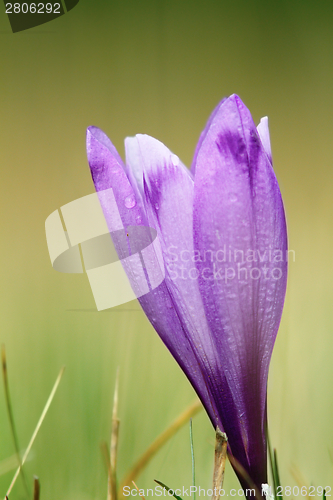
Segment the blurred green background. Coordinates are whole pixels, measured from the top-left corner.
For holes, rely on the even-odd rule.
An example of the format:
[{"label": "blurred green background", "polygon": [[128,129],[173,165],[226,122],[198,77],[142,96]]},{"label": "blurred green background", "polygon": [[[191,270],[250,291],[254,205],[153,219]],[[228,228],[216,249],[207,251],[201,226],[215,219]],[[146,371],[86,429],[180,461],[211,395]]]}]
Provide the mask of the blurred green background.
[{"label": "blurred green background", "polygon": [[[61,206],[94,191],[85,155],[85,128],[92,124],[101,127],[112,139],[122,156],[124,137],[145,132],[160,139],[189,166],[196,142],[209,114],[222,97],[237,92],[250,109],[256,122],[264,115],[269,115],[274,162],[286,207],[290,246],[296,253],[296,261],[291,263],[285,309],[271,365],[268,392],[269,422],[272,442],[278,449],[282,483],[295,485],[290,469],[295,463],[308,482],[318,486],[332,485],[333,349],[332,277],[333,95],[333,11],[331,1],[197,0],[81,0],[71,12],[47,24],[12,35],[4,7],[0,11],[1,91],[0,149],[1,161],[1,341],[6,345],[13,406],[21,448],[26,446],[61,365],[67,365],[64,378],[36,441],[33,460],[26,464],[26,475],[30,479],[34,473],[40,476],[43,499],[94,500],[106,498],[106,476],[100,450],[100,440],[109,439],[112,395],[118,365],[120,369],[120,409],[121,429],[119,467],[120,477],[151,442],[195,396],[189,384],[157,336],[136,301],[98,314],[86,275],[59,274],[52,269],[46,244],[44,225],[46,217]],[[189,432],[187,426],[162,449],[137,482],[141,488],[153,487],[154,477],[176,488],[191,483]],[[211,485],[214,433],[203,411],[193,422],[198,484],[207,488]],[[13,453],[2,387],[0,391],[0,461]],[[0,476],[0,495],[4,496],[14,472]],[[239,487],[233,473],[228,469],[224,488]],[[22,484],[18,480],[12,498],[23,498]]]}]

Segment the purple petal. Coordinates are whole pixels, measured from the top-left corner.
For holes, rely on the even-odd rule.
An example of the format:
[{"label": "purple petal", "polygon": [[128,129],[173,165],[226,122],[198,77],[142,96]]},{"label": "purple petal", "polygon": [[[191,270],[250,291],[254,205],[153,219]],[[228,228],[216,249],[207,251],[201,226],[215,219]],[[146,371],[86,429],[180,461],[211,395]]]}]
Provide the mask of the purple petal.
[{"label": "purple petal", "polygon": [[[114,217],[106,197],[101,196],[107,189],[112,188],[118,207],[123,227],[141,225],[143,221],[147,221],[146,214],[139,206],[138,200],[135,195],[136,181],[134,177],[132,186],[126,174],[123,163],[111,142],[103,132],[95,127],[90,127],[87,131],[87,156],[96,190],[100,194],[101,204],[110,232],[114,232]],[[207,391],[205,381],[187,332],[180,320],[177,307],[165,282],[138,299],[150,321],[187,376],[190,376],[191,382],[202,401],[206,402],[212,400]],[[126,207],[125,200],[135,200],[135,205],[131,208]],[[122,246],[114,242],[120,259],[123,250]],[[214,411],[211,405],[211,418]]]},{"label": "purple petal", "polygon": [[137,137],[127,137],[125,140],[125,148],[126,162],[127,168],[129,175],[134,181],[137,186],[141,196],[143,196],[143,173],[142,160],[140,156],[140,151],[138,142]]},{"label": "purple petal", "polygon": [[[217,384],[214,396],[225,429],[228,435],[232,451],[258,485],[266,481],[266,453],[264,432],[268,367],[281,316],[285,293],[287,269],[286,257],[287,243],[285,217],[280,192],[275,175],[250,114],[238,96],[233,95],[221,104],[215,114],[197,155],[194,202],[194,246],[203,256],[206,249],[212,250],[211,259],[196,264],[200,273],[199,283],[208,322],[215,339],[216,348],[220,355],[220,378],[216,375]],[[240,426],[233,436],[228,430],[229,410],[225,405],[219,384],[228,386]],[[277,254],[281,257],[282,261],[273,261]]]},{"label": "purple petal", "polygon": [[195,151],[194,156],[191,167],[191,172],[194,177],[195,175],[195,171],[197,159],[197,156],[203,142],[209,130],[211,124],[213,120],[221,105],[226,99],[227,98],[223,98],[221,102],[219,103],[211,114],[204,129],[201,134],[197,145]]},{"label": "purple petal", "polygon": [[135,137],[127,137],[125,140],[125,150],[126,160],[127,174],[141,208],[144,210],[143,201],[143,180],[142,161],[140,157],[140,153],[137,138]]},{"label": "purple petal", "polygon": [[[143,215],[137,204],[137,200],[132,187],[127,177],[123,163],[114,146],[104,132],[96,127],[89,127],[87,130],[87,155],[95,188],[97,192],[103,191],[112,188],[121,218],[124,227],[137,225],[141,223]],[[108,204],[100,199],[104,215],[107,223],[111,232],[113,231],[112,222],[112,214],[110,214]]]},{"label": "purple petal", "polygon": [[[122,160],[115,147],[111,141],[105,133],[100,129],[98,127],[90,126],[87,130],[87,149],[88,147],[88,140],[90,145],[91,137],[93,137],[99,143],[107,148],[116,161],[119,165],[123,166],[123,164]],[[90,152],[91,154],[91,149]]]},{"label": "purple petal", "polygon": [[[138,255],[134,255],[137,251],[132,249],[142,249],[149,245],[151,241],[147,240],[147,230],[133,232],[130,228],[141,225],[144,220],[144,214],[138,205],[135,194],[124,170],[123,162],[108,137],[99,129],[95,127],[89,127],[87,131],[87,154],[92,176],[99,199],[115,248],[124,268],[135,294],[140,295],[147,290],[147,280]],[[158,260],[156,259],[155,267],[159,267]]]},{"label": "purple petal", "polygon": [[[137,135],[137,156],[142,163],[139,170],[143,172],[145,187],[145,204],[149,226],[154,227],[157,231],[166,267],[165,284],[170,296],[173,307],[176,311],[184,330],[179,334],[187,340],[192,349],[194,358],[191,363],[192,369],[184,369],[192,384],[196,385],[197,373],[200,373],[201,384],[204,384],[204,392],[203,401],[210,416],[216,427],[217,417],[212,398],[207,393],[205,385],[209,376],[207,364],[211,362],[218,363],[211,339],[198,286],[197,271],[193,257],[193,190],[194,186],[192,176],[176,155],[172,154],[162,143],[146,135]],[[173,353],[177,360],[186,360],[189,355],[179,344],[178,349],[172,348]],[[198,368],[192,372],[194,363],[198,364]],[[170,347],[170,332],[166,342]]]}]

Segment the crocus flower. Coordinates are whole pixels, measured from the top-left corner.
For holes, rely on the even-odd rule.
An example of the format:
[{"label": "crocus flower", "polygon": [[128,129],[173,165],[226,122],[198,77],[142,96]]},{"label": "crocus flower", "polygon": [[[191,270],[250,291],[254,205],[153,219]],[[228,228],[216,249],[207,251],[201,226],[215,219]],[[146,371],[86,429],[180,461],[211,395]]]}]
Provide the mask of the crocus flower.
[{"label": "crocus flower", "polygon": [[[165,267],[165,279],[161,285],[138,300],[151,323],[186,375],[200,398],[214,427],[218,427],[228,435],[229,450],[258,487],[267,482],[267,458],[265,433],[267,380],[270,359],[282,312],[286,288],[287,266],[287,237],[284,210],[279,187],[273,170],[267,117],[256,127],[249,111],[236,94],[217,105],[200,137],[190,170],[159,141],[144,134],[125,139],[126,165],[122,161],[111,141],[99,128],[89,127],[87,133],[87,153],[96,192],[112,187],[124,226],[145,225],[156,229],[161,246]],[[110,218],[107,205],[101,203],[107,223]],[[243,488],[248,486],[244,478],[236,469]]]}]

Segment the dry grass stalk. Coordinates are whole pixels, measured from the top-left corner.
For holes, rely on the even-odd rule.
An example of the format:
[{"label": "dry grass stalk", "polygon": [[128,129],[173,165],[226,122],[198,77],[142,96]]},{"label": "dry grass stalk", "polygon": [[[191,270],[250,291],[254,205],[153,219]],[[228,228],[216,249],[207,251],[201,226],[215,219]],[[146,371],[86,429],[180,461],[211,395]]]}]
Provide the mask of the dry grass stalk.
[{"label": "dry grass stalk", "polygon": [[40,498],[40,485],[38,477],[35,476],[34,479],[34,485],[33,496],[33,500],[39,500]]},{"label": "dry grass stalk", "polygon": [[132,481],[133,484],[138,492],[138,493],[142,500],[145,500],[145,497],[144,496],[140,494],[140,491],[138,487],[134,481]]},{"label": "dry grass stalk", "polygon": [[24,464],[28,456],[32,446],[39,431],[45,417],[48,411],[54,397],[60,382],[65,368],[63,367],[60,372],[53,387],[49,397],[45,405],[36,427],[31,438],[27,448],[25,451],[21,464],[18,468],[8,489],[5,499],[7,500],[10,493],[14,485],[21,470],[21,468]]},{"label": "dry grass stalk", "polygon": [[142,471],[151,459],[170,438],[186,423],[203,408],[200,401],[196,400],[175,419],[168,428],[159,435],[137,461],[121,483],[118,493],[119,497],[122,497],[123,488],[126,486],[130,486],[135,479]]},{"label": "dry grass stalk", "polygon": [[118,416],[118,396],[119,374],[119,370],[117,372],[113,404],[112,421],[111,432],[110,455],[109,465],[108,470],[108,493],[107,500],[117,500],[117,478],[116,474],[117,458],[119,427],[120,422]]},{"label": "dry grass stalk", "polygon": [[226,434],[221,432],[217,426],[216,432],[215,453],[214,467],[213,478],[213,491],[212,500],[219,500],[220,496],[219,492],[223,485],[227,452],[227,446],[228,442]]},{"label": "dry grass stalk", "polygon": [[3,380],[4,382],[5,398],[12,436],[17,460],[17,464],[20,468],[21,472],[21,476],[23,483],[27,496],[29,496],[29,491],[24,473],[22,466],[16,429],[14,419],[9,389],[8,375],[6,353],[5,346],[6,345],[2,344],[1,352],[2,366]]}]

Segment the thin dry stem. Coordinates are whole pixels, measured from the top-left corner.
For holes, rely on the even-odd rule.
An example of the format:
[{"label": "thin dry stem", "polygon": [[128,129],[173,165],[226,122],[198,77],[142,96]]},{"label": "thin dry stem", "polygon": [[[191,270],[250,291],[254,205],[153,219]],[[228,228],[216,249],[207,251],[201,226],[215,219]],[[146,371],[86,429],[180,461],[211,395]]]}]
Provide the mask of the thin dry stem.
[{"label": "thin dry stem", "polygon": [[118,442],[119,430],[118,406],[118,397],[119,375],[119,370],[117,370],[116,382],[115,387],[113,403],[112,422],[111,432],[110,455],[110,459],[108,471],[108,493],[107,500],[117,500],[117,478],[116,474]]},{"label": "thin dry stem", "polygon": [[216,432],[215,453],[214,467],[213,478],[213,491],[212,500],[219,500],[220,496],[220,490],[223,486],[224,477],[227,452],[228,439],[226,434],[221,432],[217,426]]},{"label": "thin dry stem", "polygon": [[51,404],[55,394],[60,382],[65,369],[64,366],[60,371],[60,372],[53,387],[49,397],[47,401],[34,431],[27,448],[25,451],[21,464],[18,468],[15,474],[7,492],[5,499],[7,499],[16,481],[21,469],[25,462],[41,426]]},{"label": "thin dry stem", "polygon": [[140,497],[141,497],[142,500],[145,500],[145,497],[144,496],[140,494],[140,491],[138,487],[134,481],[132,481],[133,484],[138,492]]},{"label": "thin dry stem", "polygon": [[136,462],[122,482],[118,491],[119,496],[121,498],[124,486],[130,486],[137,476],[140,474],[147,464],[160,449],[178,430],[203,408],[200,401],[196,400],[176,418],[166,430],[161,433]]},{"label": "thin dry stem", "polygon": [[35,476],[34,479],[34,487],[33,496],[33,500],[39,500],[40,498],[40,485],[38,477]]},{"label": "thin dry stem", "polygon": [[118,407],[118,399],[119,377],[119,368],[117,372],[113,404],[112,423],[111,441],[110,446],[110,458],[111,466],[114,471],[116,470],[117,460],[117,452],[118,444],[119,428]]},{"label": "thin dry stem", "polygon": [[1,352],[3,377],[5,394],[6,405],[9,418],[11,431],[16,455],[17,463],[20,467],[22,480],[27,496],[29,496],[29,491],[27,483],[24,472],[22,468],[21,456],[20,456],[18,439],[15,425],[13,413],[10,396],[8,377],[7,363],[5,346],[6,345],[2,344]]},{"label": "thin dry stem", "polygon": [[[17,461],[17,457],[16,452],[15,454],[0,461],[0,476],[5,474],[5,473],[9,472],[14,469],[16,469],[18,465]],[[28,461],[32,459],[33,452],[32,454],[32,451],[26,461]],[[23,449],[20,453],[20,457],[24,455],[24,451]]]}]

